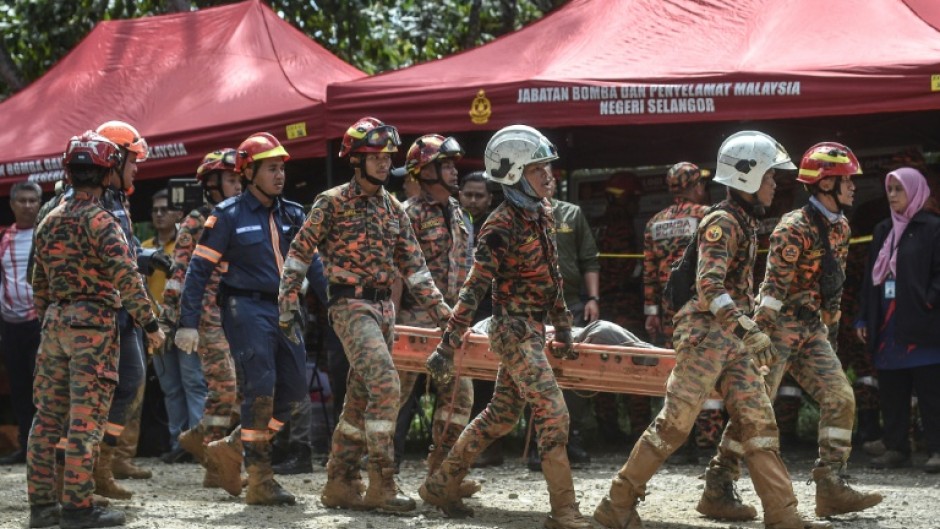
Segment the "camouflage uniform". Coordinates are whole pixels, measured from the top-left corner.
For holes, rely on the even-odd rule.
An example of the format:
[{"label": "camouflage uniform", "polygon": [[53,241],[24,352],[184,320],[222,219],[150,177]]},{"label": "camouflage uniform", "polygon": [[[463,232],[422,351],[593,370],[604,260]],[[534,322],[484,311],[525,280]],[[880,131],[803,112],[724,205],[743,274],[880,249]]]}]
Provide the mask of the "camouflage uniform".
[{"label": "camouflage uniform", "polygon": [[[668,280],[672,264],[681,258],[683,252],[709,207],[677,196],[674,204],[655,214],[647,223],[644,236],[643,284],[644,288],[644,314],[648,316],[655,315],[660,317],[662,332],[662,347],[673,348],[673,340],[675,308],[669,306],[664,297],[663,290]],[[723,427],[722,404],[720,399],[707,399],[696,421],[695,443],[700,448],[716,446]]]},{"label": "camouflage uniform", "polygon": [[314,254],[319,251],[329,284],[329,318],[342,343],[351,366],[345,403],[333,436],[328,472],[330,480],[350,478],[358,474],[363,439],[369,454],[370,491],[384,482],[389,485],[394,476],[393,438],[400,397],[400,380],[391,357],[395,316],[389,288],[400,275],[417,302],[428,310],[432,320],[442,325],[451,312],[434,283],[406,212],[400,202],[383,188],[373,195],[365,195],[360,184],[354,180],[318,195],[302,228],[294,240],[284,265],[279,294],[280,311],[282,315],[301,309],[300,286]]},{"label": "camouflage uniform", "polygon": [[[404,203],[405,208],[435,284],[442,293],[447,304],[453,305],[469,271],[473,258],[471,247],[473,228],[470,218],[463,211],[456,199],[450,197],[447,210],[431,201],[427,195],[422,195]],[[461,377],[446,384],[436,384],[437,402],[432,425],[432,445],[428,468],[429,473],[433,472],[456,441],[462,430],[469,421],[473,400],[472,378]],[[397,323],[421,327],[437,327],[437,322],[425,311],[415,306],[409,296],[403,299],[402,306],[397,316]],[[401,405],[405,403],[412,392],[419,374],[414,372],[399,372],[401,388]]]},{"label": "camouflage uniform", "polygon": [[116,219],[102,207],[98,199],[83,191],[78,191],[50,212],[37,229],[33,287],[36,304],[44,329],[37,365],[34,394],[37,412],[29,438],[27,479],[30,505],[50,504],[57,502],[55,446],[64,435],[67,439],[64,464],[63,506],[70,509],[91,508],[94,483],[92,479],[93,459],[117,380],[118,344],[116,313],[122,306],[150,331],[157,331],[156,320],[126,239]]},{"label": "camouflage uniform", "polygon": [[564,301],[554,233],[555,225],[547,200],[537,212],[529,212],[506,201],[490,214],[479,234],[473,267],[462,290],[446,331],[461,337],[470,326],[480,301],[492,285],[494,315],[489,325],[490,348],[500,360],[493,398],[482,412],[470,422],[437,472],[425,484],[439,481],[438,473],[447,481],[460,482],[476,457],[496,439],[506,435],[515,427],[526,403],[531,406],[543,467],[553,461],[546,458],[548,452],[560,447],[562,455],[568,439],[569,417],[567,407],[545,354],[545,324],[548,320],[558,328],[571,329],[572,320]]},{"label": "camouflage uniform", "polygon": [[[220,277],[226,272],[227,262],[222,262],[213,271],[208,281],[202,301],[202,309],[199,324],[199,344],[197,349],[208,388],[204,415],[198,427],[203,435],[205,443],[222,438],[230,426],[237,399],[235,367],[222,326],[220,306],[218,300]],[[170,276],[165,286],[162,319],[172,326],[178,322],[181,290],[192,254],[203,232],[205,222],[210,212],[208,206],[193,210],[183,221],[178,231]]]},{"label": "camouflage uniform", "polygon": [[[695,292],[691,300],[680,309],[675,318],[676,365],[667,382],[666,396],[663,408],[635,446],[627,462],[614,479],[609,496],[603,499],[594,516],[616,509],[633,508],[633,500],[645,498],[647,483],[665,459],[683,443],[701,406],[711,391],[717,388],[736,424],[735,431],[740,442],[734,448],[744,454],[755,489],[763,502],[765,524],[772,527],[781,520],[796,514],[796,502],[789,476],[778,451],[778,433],[770,400],[756,365],[739,337],[740,319],[752,312],[754,306],[752,273],[757,247],[756,233],[757,221],[733,200],[729,199],[704,218],[699,228],[699,253]],[[741,227],[737,217],[749,225]]]}]

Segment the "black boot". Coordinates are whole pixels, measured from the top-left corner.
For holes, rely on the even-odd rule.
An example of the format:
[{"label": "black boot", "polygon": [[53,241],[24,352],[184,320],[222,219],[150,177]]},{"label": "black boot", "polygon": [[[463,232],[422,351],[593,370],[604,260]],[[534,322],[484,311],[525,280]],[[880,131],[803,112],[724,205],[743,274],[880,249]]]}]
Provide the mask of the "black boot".
[{"label": "black boot", "polygon": [[273,472],[277,475],[292,475],[308,473],[312,473],[313,471],[310,446],[303,444],[292,444],[290,455],[280,463],[273,466]]},{"label": "black boot", "polygon": [[26,451],[23,449],[19,449],[14,452],[4,457],[0,458],[0,465],[14,465],[25,464],[26,460]]},{"label": "black boot", "polygon": [[107,509],[96,505],[91,507],[80,509],[74,509],[62,508],[59,524],[61,529],[83,529],[105,527],[120,526],[126,524],[125,512]]},{"label": "black boot", "polygon": [[57,502],[43,505],[31,505],[30,508],[29,522],[28,526],[31,528],[40,528],[51,527],[59,524],[60,514],[60,508]]},{"label": "black boot", "polygon": [[568,444],[566,449],[570,465],[582,465],[591,463],[591,458],[587,451],[583,448],[583,440],[579,430],[570,430]]}]

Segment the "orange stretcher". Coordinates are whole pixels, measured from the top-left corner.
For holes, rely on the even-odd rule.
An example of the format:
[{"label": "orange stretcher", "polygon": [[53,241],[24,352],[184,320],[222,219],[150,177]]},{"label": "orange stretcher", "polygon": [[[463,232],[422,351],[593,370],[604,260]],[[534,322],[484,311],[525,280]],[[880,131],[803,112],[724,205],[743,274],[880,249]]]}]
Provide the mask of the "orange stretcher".
[{"label": "orange stretcher", "polygon": [[[663,397],[667,378],[675,365],[675,353],[672,349],[613,346],[593,344],[574,344],[575,349],[581,354],[576,360],[559,360],[552,356],[546,347],[546,353],[560,387],[568,389],[622,393]],[[396,325],[394,344],[392,354],[394,363],[399,370],[413,372],[425,372],[425,361],[439,343],[441,334],[439,330]],[[459,375],[482,379],[495,380],[499,362],[495,354],[490,351],[488,336],[481,334],[469,334],[465,346],[455,353],[454,363]],[[549,326],[548,337],[554,333]]]}]

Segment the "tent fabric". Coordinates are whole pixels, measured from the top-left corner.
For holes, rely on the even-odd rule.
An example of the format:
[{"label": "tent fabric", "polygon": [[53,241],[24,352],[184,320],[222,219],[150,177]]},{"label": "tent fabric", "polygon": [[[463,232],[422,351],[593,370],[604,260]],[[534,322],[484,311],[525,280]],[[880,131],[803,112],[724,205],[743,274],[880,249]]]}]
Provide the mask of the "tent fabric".
[{"label": "tent fabric", "polygon": [[194,12],[100,23],[79,45],[41,78],[0,105],[0,186],[28,178],[42,182],[61,178],[61,155],[69,138],[110,119],[121,119],[135,125],[151,146],[150,159],[139,166],[138,179],[192,174],[207,151],[236,146],[252,132],[269,131],[280,139],[293,158],[325,157],[325,90],[327,82],[352,80],[364,75],[295,29],[258,0],[248,1]]},{"label": "tent fabric", "polygon": [[940,3],[935,0],[874,0],[860,4],[855,0],[603,0],[575,0],[530,26],[475,49],[394,72],[328,86],[329,137],[338,137],[358,116],[374,114],[407,134],[491,130],[517,122],[542,127],[654,124],[869,114],[940,109]]}]

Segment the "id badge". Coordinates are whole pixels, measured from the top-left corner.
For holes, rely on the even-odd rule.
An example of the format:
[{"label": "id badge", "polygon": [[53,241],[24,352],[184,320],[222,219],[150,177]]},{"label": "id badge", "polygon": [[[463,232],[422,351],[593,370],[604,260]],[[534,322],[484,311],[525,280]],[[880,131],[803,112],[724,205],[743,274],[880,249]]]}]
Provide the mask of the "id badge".
[{"label": "id badge", "polygon": [[885,299],[895,299],[896,293],[896,284],[895,280],[891,279],[885,281]]}]

